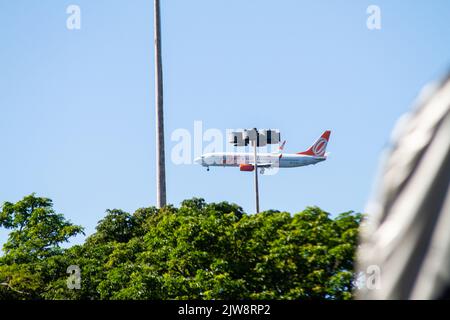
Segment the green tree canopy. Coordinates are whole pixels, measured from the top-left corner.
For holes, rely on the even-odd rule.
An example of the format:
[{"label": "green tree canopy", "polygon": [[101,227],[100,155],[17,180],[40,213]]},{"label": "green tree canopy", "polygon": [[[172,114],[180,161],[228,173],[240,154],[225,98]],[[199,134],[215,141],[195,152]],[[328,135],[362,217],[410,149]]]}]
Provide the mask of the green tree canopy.
[{"label": "green tree canopy", "polygon": [[[153,207],[138,209],[133,215],[120,210],[107,210],[105,218],[100,221],[94,234],[89,237],[83,245],[74,246],[66,250],[57,249],[55,240],[66,241],[68,236],[81,232],[81,228],[71,225],[60,216],[59,223],[53,224],[54,232],[61,235],[46,238],[54,241],[30,245],[29,238],[13,235],[14,241],[4,245],[7,259],[1,258],[6,264],[0,267],[0,281],[13,272],[20,274],[27,285],[21,286],[19,291],[30,292],[43,299],[348,299],[352,297],[353,264],[361,215],[350,211],[333,217],[319,208],[311,207],[292,215],[286,212],[268,211],[249,216],[237,205],[225,202],[208,204],[202,199],[194,198],[183,201],[179,209],[172,206],[159,209]],[[29,213],[33,202],[33,211],[42,207],[50,215],[54,215],[49,200],[39,198],[41,202],[28,200],[27,205],[5,203],[1,217],[2,225],[13,229],[12,233],[22,229],[21,223],[13,222],[18,212],[24,215]],[[70,265],[77,265],[81,271],[81,289],[75,290],[68,289],[66,268]],[[39,261],[40,272],[36,275],[28,269],[30,261]],[[21,248],[21,260],[11,260],[11,254],[16,255],[13,248]],[[27,299],[29,295],[8,289],[16,297]],[[36,230],[51,230],[42,225]],[[50,219],[41,220],[48,227]],[[22,221],[23,217],[18,216],[17,221]]]},{"label": "green tree canopy", "polygon": [[3,246],[4,255],[0,259],[0,297],[6,296],[10,293],[14,296],[19,295],[35,298],[45,286],[45,269],[42,268],[42,264],[49,261],[54,257],[63,254],[63,249],[59,246],[71,237],[83,232],[83,228],[75,225],[65,219],[63,215],[55,213],[51,199],[37,197],[32,193],[16,203],[4,202],[0,212],[0,226],[10,230],[7,242]]}]

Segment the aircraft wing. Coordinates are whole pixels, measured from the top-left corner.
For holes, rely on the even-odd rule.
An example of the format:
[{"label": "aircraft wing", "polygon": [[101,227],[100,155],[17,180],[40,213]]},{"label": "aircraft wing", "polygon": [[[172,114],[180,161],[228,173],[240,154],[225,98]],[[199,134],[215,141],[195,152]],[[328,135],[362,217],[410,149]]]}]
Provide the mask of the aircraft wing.
[{"label": "aircraft wing", "polygon": [[[273,166],[273,163],[258,163],[257,167],[260,168],[269,168]],[[255,164],[253,163],[249,163],[254,166]]]}]

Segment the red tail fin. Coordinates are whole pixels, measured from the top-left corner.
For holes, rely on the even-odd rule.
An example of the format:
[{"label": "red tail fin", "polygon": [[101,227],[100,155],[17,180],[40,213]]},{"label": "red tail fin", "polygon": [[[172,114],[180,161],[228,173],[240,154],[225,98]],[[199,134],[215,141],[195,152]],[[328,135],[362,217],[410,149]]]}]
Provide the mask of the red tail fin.
[{"label": "red tail fin", "polygon": [[313,156],[322,157],[325,155],[326,148],[330,137],[331,131],[327,130],[321,136],[307,151],[297,153],[297,154]]}]

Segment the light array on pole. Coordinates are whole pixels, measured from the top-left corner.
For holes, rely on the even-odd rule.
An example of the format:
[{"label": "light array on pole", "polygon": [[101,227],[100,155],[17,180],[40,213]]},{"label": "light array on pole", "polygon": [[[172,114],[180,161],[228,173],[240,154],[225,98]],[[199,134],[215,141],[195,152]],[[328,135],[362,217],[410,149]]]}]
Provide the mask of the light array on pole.
[{"label": "light array on pole", "polygon": [[228,141],[232,144],[237,147],[247,146],[251,143],[253,144],[256,140],[256,147],[263,147],[269,144],[278,144],[280,141],[280,134],[279,130],[267,129],[263,129],[259,130],[255,129],[244,129],[239,131],[235,131],[230,133]]}]

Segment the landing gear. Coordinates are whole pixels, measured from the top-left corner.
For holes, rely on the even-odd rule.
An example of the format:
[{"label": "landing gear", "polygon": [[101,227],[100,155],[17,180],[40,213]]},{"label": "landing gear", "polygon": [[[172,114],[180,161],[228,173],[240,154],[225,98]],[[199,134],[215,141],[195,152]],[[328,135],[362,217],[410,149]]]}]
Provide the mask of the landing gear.
[{"label": "landing gear", "polygon": [[261,168],[260,173],[263,174],[264,174],[265,170],[265,168]]},{"label": "landing gear", "polygon": [[208,166],[207,169],[208,173],[210,170],[210,168]]}]

